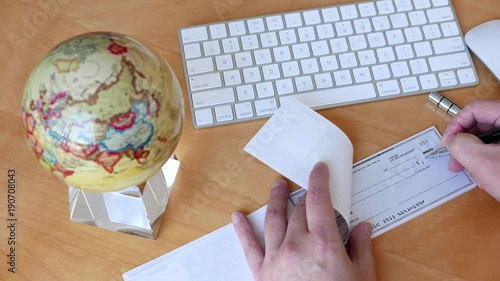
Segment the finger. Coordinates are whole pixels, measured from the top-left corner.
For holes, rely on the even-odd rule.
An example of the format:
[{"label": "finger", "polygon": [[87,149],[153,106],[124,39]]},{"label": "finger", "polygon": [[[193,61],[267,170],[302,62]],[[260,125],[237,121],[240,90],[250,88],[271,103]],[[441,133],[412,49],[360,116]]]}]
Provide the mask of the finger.
[{"label": "finger", "polygon": [[318,234],[326,238],[333,239],[337,242],[340,242],[340,239],[335,220],[334,210],[332,205],[329,187],[329,167],[324,163],[320,162],[314,166],[309,178],[308,191],[306,197],[306,210],[307,224],[309,232]]},{"label": "finger", "polygon": [[449,123],[443,134],[443,139],[447,137],[448,135],[463,132],[468,132],[472,134],[477,134],[491,129],[500,127],[500,101],[482,100],[475,100],[471,102],[454,117]]},{"label": "finger", "polygon": [[372,252],[371,241],[372,228],[371,224],[365,222],[357,225],[352,231],[350,236],[349,245],[349,254],[361,280],[372,281],[375,277],[375,265],[373,256]]},{"label": "finger", "polygon": [[259,242],[257,237],[247,217],[240,213],[234,213],[232,216],[233,225],[236,233],[242,246],[248,264],[254,276],[256,276],[260,270],[264,259],[264,252],[263,248]]},{"label": "finger", "polygon": [[265,244],[266,250],[278,248],[282,243],[286,233],[287,225],[287,207],[289,192],[287,183],[283,179],[279,179],[274,182],[272,189],[269,202],[266,211],[264,228]]},{"label": "finger", "polygon": [[298,235],[296,236],[302,235],[308,231],[307,225],[306,212],[306,197],[307,193],[302,196],[302,197],[298,202],[293,211],[288,223],[287,235]]},{"label": "finger", "polygon": [[484,144],[475,136],[463,133],[464,134],[451,135],[446,139],[447,143],[447,147],[453,157],[471,173],[476,181],[480,186],[491,194],[496,197],[500,191],[495,186],[497,185],[496,181],[499,177],[498,159],[500,159],[500,146],[493,144]]}]

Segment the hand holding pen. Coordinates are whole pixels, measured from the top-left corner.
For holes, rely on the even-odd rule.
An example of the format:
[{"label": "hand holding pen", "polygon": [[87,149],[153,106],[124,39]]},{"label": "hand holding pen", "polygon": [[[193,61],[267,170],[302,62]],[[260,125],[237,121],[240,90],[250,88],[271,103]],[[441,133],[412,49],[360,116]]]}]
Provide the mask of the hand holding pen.
[{"label": "hand holding pen", "polygon": [[[478,185],[490,194],[498,201],[500,201],[500,145],[494,143],[486,144],[477,137],[482,133],[489,132],[490,135],[498,137],[498,132],[496,133],[492,130],[500,129],[500,101],[475,100],[471,102],[454,117],[449,123],[443,134],[442,145],[445,146],[451,155],[449,166],[450,171],[458,172],[466,168]],[[481,137],[489,142],[496,139],[486,140],[484,133]]]}]

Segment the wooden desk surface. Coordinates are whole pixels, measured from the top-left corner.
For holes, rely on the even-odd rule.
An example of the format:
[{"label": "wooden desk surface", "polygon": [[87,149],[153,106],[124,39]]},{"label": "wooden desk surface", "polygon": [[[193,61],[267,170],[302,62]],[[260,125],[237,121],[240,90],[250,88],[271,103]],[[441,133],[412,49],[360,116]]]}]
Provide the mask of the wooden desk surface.
[{"label": "wooden desk surface", "polygon": [[[26,80],[33,67],[56,44],[76,34],[93,31],[115,31],[133,36],[156,50],[169,61],[185,89],[177,33],[179,27],[350,2],[346,0],[277,1],[259,0],[195,0],[185,1],[163,0],[139,1],[3,0],[0,12],[0,26],[2,32],[0,80],[3,92],[0,96],[0,181],[0,280],[121,280],[122,273],[202,236],[230,222],[230,214],[234,211],[250,212],[267,203],[271,183],[279,175],[242,152],[242,147],[263,124],[264,120],[204,130],[194,130],[188,112],[182,137],[176,152],[182,162],[178,178],[161,227],[159,238],[155,241],[72,223],[68,219],[68,190],[39,165],[25,143],[20,115],[20,102]],[[480,190],[476,189],[374,240],[378,281],[444,280],[492,281],[500,279],[500,204]],[[449,118],[430,107],[425,94],[411,97],[319,111],[338,126],[351,138],[355,148],[354,160],[358,160],[434,124],[442,133]],[[483,22],[500,18],[500,2],[496,0],[453,0],[463,32]],[[7,272],[7,173],[8,169],[16,169],[17,185],[16,274]],[[473,98],[500,99],[500,86],[480,61],[473,57],[482,82],[478,87],[446,91],[446,95],[462,106]],[[206,185],[232,165],[245,172],[229,178],[229,186],[219,188],[219,193],[204,206],[193,202]],[[53,3],[45,10],[38,3]],[[185,216],[186,208],[193,212]]]}]

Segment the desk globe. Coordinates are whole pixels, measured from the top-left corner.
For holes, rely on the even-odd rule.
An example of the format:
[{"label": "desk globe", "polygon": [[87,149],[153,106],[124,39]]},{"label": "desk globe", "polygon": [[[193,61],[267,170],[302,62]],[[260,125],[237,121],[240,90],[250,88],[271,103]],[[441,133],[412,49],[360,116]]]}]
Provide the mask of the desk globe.
[{"label": "desk globe", "polygon": [[121,34],[100,32],[84,34],[66,40],[49,52],[33,70],[26,85],[22,105],[22,112],[28,144],[41,164],[61,181],[69,186],[70,216],[71,220],[111,230],[129,233],[155,239],[165,210],[179,164],[172,155],[180,136],[184,114],[182,92],[175,74],[163,58],[133,38]]}]

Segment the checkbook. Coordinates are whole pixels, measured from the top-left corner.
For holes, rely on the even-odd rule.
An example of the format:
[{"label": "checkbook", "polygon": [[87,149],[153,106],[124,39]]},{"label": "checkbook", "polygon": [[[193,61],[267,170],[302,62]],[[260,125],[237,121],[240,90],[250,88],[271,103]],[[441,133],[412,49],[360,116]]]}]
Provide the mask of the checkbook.
[{"label": "checkbook", "polygon": [[[250,154],[298,185],[302,188],[290,195],[288,205],[289,216],[298,201],[306,192],[309,173],[318,161],[326,162],[330,168],[330,192],[336,211],[337,220],[342,238],[348,238],[349,230],[361,222],[368,221],[373,225],[372,239],[470,190],[476,186],[469,174],[465,171],[453,173],[448,170],[448,157],[425,159],[426,155],[439,148],[441,136],[435,127],[428,128],[392,146],[374,154],[356,163],[352,161],[353,148],[349,138],[336,126],[316,112],[297,101],[292,100],[280,108],[259,131],[244,149]],[[231,223],[188,244],[123,274],[124,281],[135,281],[177,280],[181,281],[254,280],[247,265],[243,251]],[[264,222],[266,205],[248,216],[261,243],[264,244]]]}]

